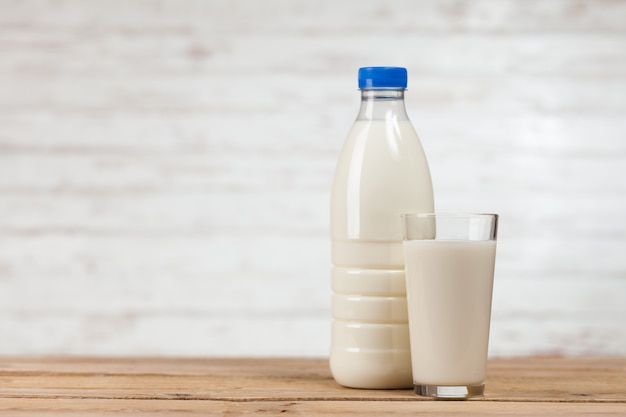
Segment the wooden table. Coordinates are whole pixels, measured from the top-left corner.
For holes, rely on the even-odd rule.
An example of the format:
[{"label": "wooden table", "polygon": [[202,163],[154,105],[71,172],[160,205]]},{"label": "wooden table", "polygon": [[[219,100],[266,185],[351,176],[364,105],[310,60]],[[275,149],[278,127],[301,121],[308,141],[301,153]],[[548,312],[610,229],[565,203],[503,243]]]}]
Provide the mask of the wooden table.
[{"label": "wooden table", "polygon": [[397,415],[488,416],[492,415],[539,416],[626,416],[626,358],[596,358],[568,359],[553,357],[505,359],[490,360],[485,397],[466,401],[436,401],[416,396],[409,390],[357,390],[339,387],[331,377],[326,359],[270,358],[218,358],[198,359],[158,358],[0,357],[0,414],[15,416],[35,415],[50,416],[125,415],[157,414],[161,416],[186,415],[237,415],[257,413],[263,415]]}]

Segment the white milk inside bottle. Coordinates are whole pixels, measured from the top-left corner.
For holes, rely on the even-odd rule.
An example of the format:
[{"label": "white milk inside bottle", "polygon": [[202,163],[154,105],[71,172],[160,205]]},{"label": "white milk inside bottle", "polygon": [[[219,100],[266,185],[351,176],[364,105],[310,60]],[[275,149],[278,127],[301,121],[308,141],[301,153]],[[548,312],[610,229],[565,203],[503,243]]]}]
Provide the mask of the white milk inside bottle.
[{"label": "white milk inside bottle", "polygon": [[376,389],[411,388],[412,381],[401,222],[401,213],[434,212],[432,184],[428,165],[419,139],[406,113],[403,94],[407,84],[407,69],[395,67],[368,67],[359,69],[359,87],[361,91],[361,107],[357,118],[348,136],[338,161],[332,190],[331,207],[332,287],[332,325],[330,359],[331,372],[338,383],[347,387]]}]

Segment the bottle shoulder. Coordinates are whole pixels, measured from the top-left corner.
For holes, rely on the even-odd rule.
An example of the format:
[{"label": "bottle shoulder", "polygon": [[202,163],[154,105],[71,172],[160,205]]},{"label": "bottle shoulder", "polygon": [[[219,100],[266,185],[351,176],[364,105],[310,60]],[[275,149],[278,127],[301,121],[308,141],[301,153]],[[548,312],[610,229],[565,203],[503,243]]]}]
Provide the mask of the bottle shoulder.
[{"label": "bottle shoulder", "polygon": [[391,157],[397,163],[406,157],[423,156],[423,150],[421,142],[417,133],[410,121],[389,121],[367,120],[368,121],[357,120],[350,129],[346,138],[340,159],[359,159],[371,154],[372,158],[383,160],[387,157]]}]

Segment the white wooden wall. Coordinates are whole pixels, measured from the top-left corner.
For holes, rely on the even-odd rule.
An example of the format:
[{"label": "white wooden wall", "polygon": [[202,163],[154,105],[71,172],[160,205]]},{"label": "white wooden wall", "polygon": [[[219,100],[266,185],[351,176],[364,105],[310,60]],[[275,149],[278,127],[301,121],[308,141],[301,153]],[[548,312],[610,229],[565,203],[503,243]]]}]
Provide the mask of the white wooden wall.
[{"label": "white wooden wall", "polygon": [[430,160],[438,211],[485,211],[501,213],[491,340],[491,355],[552,354],[626,354],[626,1],[596,0],[291,1],[269,0],[178,1],[174,0],[98,1],[0,0],[0,354],[241,355],[326,355],[329,343],[330,296],[328,223],[329,193],[336,159],[359,104],[355,73],[360,65],[401,65],[409,68],[408,110]]}]

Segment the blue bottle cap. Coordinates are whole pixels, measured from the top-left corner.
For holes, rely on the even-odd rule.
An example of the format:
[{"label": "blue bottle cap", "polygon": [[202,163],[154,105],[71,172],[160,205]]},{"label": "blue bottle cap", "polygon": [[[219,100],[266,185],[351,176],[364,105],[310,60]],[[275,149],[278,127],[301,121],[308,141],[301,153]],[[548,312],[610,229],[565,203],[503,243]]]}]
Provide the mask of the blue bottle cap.
[{"label": "blue bottle cap", "polygon": [[359,69],[358,80],[359,89],[388,88],[407,88],[407,72],[406,68],[400,67],[364,67]]}]

